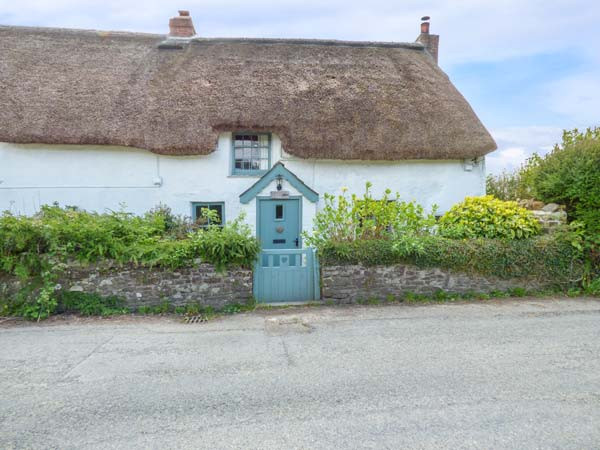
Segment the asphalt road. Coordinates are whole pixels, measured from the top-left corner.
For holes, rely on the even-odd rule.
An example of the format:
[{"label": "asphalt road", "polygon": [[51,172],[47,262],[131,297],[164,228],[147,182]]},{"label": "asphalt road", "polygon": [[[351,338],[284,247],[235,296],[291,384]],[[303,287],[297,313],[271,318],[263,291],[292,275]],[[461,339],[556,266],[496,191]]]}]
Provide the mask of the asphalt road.
[{"label": "asphalt road", "polygon": [[0,448],[102,449],[107,448],[240,448],[244,449],[339,448],[562,448],[600,448],[600,302],[596,300],[534,300],[442,305],[297,309],[243,314],[204,324],[187,325],[168,318],[72,321],[58,320],[39,325],[0,325]]}]

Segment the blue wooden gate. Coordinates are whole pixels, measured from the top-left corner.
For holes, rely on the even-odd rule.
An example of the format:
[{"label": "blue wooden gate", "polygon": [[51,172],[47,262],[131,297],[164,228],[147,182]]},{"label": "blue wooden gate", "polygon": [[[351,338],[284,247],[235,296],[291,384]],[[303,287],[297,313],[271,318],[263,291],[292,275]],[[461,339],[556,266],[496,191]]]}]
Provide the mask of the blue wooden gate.
[{"label": "blue wooden gate", "polygon": [[255,266],[254,275],[254,295],[257,301],[270,303],[281,302],[300,302],[320,299],[320,280],[318,263],[314,249],[267,249],[263,250]]}]

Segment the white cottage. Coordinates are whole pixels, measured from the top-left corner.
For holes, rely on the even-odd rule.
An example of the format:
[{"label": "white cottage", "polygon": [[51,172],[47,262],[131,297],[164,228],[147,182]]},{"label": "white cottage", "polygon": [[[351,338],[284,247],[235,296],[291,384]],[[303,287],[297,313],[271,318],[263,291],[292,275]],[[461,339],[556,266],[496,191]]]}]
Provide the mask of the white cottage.
[{"label": "white cottage", "polygon": [[[484,195],[485,185],[484,155],[497,147],[470,107],[436,63],[438,36],[429,34],[429,22],[423,22],[417,43],[350,42],[323,40],[267,39],[221,39],[196,37],[188,12],[170,20],[170,35],[0,26],[0,209],[28,215],[53,202],[98,211],[126,206],[127,210],[142,213],[162,202],[176,213],[195,216],[202,206],[215,209],[226,222],[245,210],[249,224],[257,228],[265,249],[301,246],[299,230],[309,230],[324,193],[337,193],[343,185],[353,192],[362,193],[366,181],[373,181],[375,196],[387,187],[428,207],[436,203],[442,212],[468,195]],[[272,236],[260,227],[286,230]]]}]

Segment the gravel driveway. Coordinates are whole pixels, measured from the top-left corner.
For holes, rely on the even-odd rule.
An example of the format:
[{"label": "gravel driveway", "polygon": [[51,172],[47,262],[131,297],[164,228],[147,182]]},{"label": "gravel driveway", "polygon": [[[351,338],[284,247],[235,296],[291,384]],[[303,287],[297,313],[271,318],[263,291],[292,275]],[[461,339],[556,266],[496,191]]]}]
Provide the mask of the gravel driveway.
[{"label": "gravel driveway", "polygon": [[600,448],[600,301],[587,299],[526,300],[441,305],[294,309],[248,313],[201,324],[187,325],[174,318],[128,318],[105,320],[56,320],[42,324],[0,325],[0,448],[125,448],[210,448],[277,449],[302,448]]}]

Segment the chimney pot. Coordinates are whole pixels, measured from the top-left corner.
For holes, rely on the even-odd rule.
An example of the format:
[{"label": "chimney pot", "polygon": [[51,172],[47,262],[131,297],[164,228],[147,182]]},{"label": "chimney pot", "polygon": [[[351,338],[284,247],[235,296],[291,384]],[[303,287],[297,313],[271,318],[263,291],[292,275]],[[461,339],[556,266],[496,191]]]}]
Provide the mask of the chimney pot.
[{"label": "chimney pot", "polygon": [[178,10],[179,16],[171,18],[169,21],[169,36],[172,37],[188,38],[192,37],[196,34],[191,17],[189,11],[185,10]]},{"label": "chimney pot", "polygon": [[430,16],[423,16],[421,19],[422,23],[420,29],[421,33],[417,39],[417,41],[424,45],[429,54],[432,56],[437,64],[438,58],[439,35],[430,34]]}]

